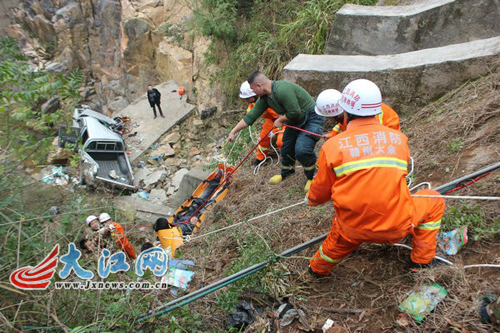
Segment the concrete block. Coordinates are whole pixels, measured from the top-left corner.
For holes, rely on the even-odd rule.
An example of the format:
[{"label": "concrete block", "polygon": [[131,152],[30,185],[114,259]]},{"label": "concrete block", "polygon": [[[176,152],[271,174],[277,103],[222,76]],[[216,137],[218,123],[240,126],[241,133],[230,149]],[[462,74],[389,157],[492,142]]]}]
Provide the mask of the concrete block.
[{"label": "concrete block", "polygon": [[460,86],[465,81],[475,79],[489,73],[494,66],[500,52],[500,36],[466,43],[393,55],[369,56],[315,55],[299,55],[290,62],[284,69],[283,77],[304,87],[312,96],[316,96],[325,89],[332,88],[342,91],[345,86],[352,80],[363,78],[371,80],[377,84],[381,89],[384,101],[398,110],[415,108],[423,105],[449,91]]},{"label": "concrete block", "polygon": [[188,199],[199,185],[210,175],[211,171],[204,171],[202,168],[198,167],[194,168],[183,176],[183,180],[178,189],[177,193],[172,196],[170,201],[172,206],[176,207],[181,205],[184,201]]},{"label": "concrete block", "polygon": [[190,170],[184,168],[179,170],[174,174],[174,175],[172,179],[172,185],[176,190],[179,189],[180,186],[182,181],[183,181],[184,175],[188,173],[189,171]]},{"label": "concrete block", "polygon": [[154,189],[150,191],[149,197],[151,202],[157,202],[162,203],[166,201],[167,200],[167,196],[166,192],[162,189]]},{"label": "concrete block", "polygon": [[407,6],[362,6],[346,4],[336,13],[327,44],[325,53],[343,55],[376,55],[404,53],[424,49],[444,46],[500,36],[500,1],[482,0],[430,0]]}]

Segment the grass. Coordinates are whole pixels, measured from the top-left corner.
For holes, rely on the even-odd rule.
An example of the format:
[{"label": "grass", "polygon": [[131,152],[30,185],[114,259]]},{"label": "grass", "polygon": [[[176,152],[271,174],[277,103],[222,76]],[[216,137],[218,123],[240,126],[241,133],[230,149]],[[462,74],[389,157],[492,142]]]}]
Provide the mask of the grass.
[{"label": "grass", "polygon": [[493,223],[487,223],[485,214],[480,205],[471,206],[465,205],[455,207],[453,205],[443,217],[442,221],[443,223],[443,227],[447,230],[451,230],[465,226],[467,226],[469,232],[469,236],[476,241],[484,237],[488,238],[492,238],[500,234],[500,220],[494,220]]}]

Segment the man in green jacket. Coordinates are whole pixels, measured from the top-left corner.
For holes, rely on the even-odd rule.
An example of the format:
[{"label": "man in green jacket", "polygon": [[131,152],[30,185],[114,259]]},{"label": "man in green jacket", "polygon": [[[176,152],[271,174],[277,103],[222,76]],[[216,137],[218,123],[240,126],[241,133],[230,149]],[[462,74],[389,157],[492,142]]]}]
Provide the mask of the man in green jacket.
[{"label": "man in green jacket", "polygon": [[228,137],[228,141],[233,141],[238,132],[254,123],[269,107],[281,116],[274,123],[274,127],[280,127],[285,123],[320,135],[318,136],[287,127],[283,136],[283,145],[281,149],[281,155],[282,165],[281,174],[273,176],[269,181],[270,184],[277,184],[294,172],[295,161],[298,160],[303,167],[308,180],[304,189],[308,191],[313,178],[317,159],[314,148],[322,133],[324,118],[314,112],[315,102],[306,90],[293,82],[283,81],[272,81],[258,70],[250,74],[248,81],[252,89],[259,97],[252,110],[233,128]]}]

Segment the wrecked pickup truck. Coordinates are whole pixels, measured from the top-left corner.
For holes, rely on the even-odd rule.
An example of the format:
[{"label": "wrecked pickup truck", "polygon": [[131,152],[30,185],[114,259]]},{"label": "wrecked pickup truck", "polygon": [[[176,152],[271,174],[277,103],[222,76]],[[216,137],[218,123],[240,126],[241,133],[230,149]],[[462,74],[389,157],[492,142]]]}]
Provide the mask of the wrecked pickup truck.
[{"label": "wrecked pickup truck", "polygon": [[100,181],[110,184],[116,187],[131,189],[136,189],[133,185],[134,178],[131,166],[126,151],[125,143],[122,137],[103,124],[103,119],[98,119],[90,115],[85,115],[81,114],[74,119],[73,127],[69,128],[74,132],[72,140],[68,140],[68,130],[60,128],[60,145],[77,141],[81,143],[81,147],[79,151],[81,158],[80,168],[81,182],[90,185],[95,185]]},{"label": "wrecked pickup truck", "polygon": [[133,182],[134,179],[131,165],[126,154],[126,148],[123,138],[118,134],[109,129],[93,117],[83,117],[79,119],[80,127],[80,136],[82,147],[80,150],[81,160],[81,171],[82,179],[87,183],[92,183],[97,180],[109,183],[119,187],[134,189]]}]

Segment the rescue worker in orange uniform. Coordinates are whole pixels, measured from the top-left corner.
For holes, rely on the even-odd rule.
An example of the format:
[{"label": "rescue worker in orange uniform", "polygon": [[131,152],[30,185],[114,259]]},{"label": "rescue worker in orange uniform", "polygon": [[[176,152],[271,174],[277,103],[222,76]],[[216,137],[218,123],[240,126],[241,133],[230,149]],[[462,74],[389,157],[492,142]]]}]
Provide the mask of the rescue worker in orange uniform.
[{"label": "rescue worker in orange uniform", "polygon": [[[440,198],[412,198],[406,182],[407,167],[410,156],[407,137],[401,132],[382,125],[376,117],[381,111],[382,100],[380,90],[373,82],[366,80],[356,80],[347,85],[342,94],[335,111],[330,113],[332,117],[344,112],[347,124],[346,130],[330,139],[322,146],[318,162],[319,170],[306,197],[310,205],[314,206],[332,200],[336,214],[333,219],[331,230],[311,260],[309,270],[316,277],[329,275],[332,268],[364,242],[393,244],[401,240],[410,233],[413,235],[411,261],[416,267],[425,267],[435,256],[437,234],[445,207],[444,200]],[[424,190],[416,193],[439,195],[435,190]]]},{"label": "rescue worker in orange uniform", "polygon": [[[384,103],[382,103],[380,115],[379,113],[376,118],[381,124],[388,127],[400,131],[400,123],[398,114],[389,106]],[[337,125],[333,128],[331,132],[327,134],[327,138],[331,138],[342,132],[346,130],[346,120],[342,113],[334,118],[337,123]]]},{"label": "rescue worker in orange uniform", "polygon": [[[272,137],[276,135],[276,143],[278,151],[280,150],[283,144],[282,138],[285,127],[285,125],[280,128],[274,128],[274,121],[280,116],[269,107],[261,116],[264,120],[259,138],[261,140],[256,152],[256,159],[252,164],[253,168],[257,166],[265,160],[269,153]],[[240,87],[240,93],[239,97],[248,103],[247,114],[252,110],[258,98],[251,88],[249,83],[245,80]]]},{"label": "rescue worker in orange uniform", "polygon": [[99,217],[99,221],[103,226],[99,232],[103,234],[110,234],[111,238],[114,239],[119,248],[124,251],[127,255],[129,259],[134,260],[136,257],[135,252],[133,247],[125,235],[123,227],[119,223],[111,221],[110,215],[106,213],[102,213]]}]

